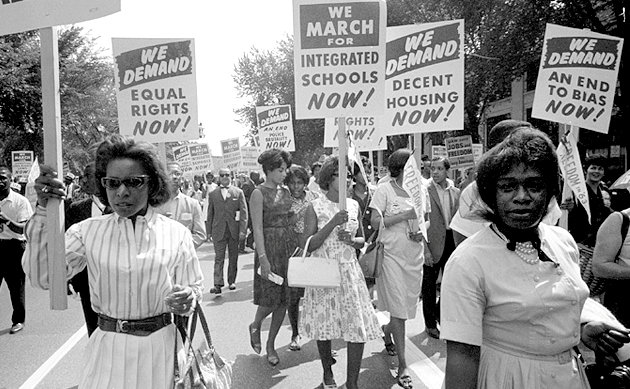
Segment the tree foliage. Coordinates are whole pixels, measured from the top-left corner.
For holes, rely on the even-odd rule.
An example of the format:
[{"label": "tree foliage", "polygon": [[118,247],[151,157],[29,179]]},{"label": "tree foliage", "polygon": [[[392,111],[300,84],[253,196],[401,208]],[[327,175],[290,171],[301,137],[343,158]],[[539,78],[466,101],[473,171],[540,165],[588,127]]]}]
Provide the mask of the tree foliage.
[{"label": "tree foliage", "polygon": [[[72,26],[58,31],[58,42],[63,160],[68,162],[73,171],[79,172],[91,158],[91,148],[109,134],[117,131],[117,121],[116,104],[113,80],[113,67],[110,59],[102,54],[102,50],[96,47],[95,39],[84,34],[82,28]],[[39,36],[36,31],[0,37],[0,153],[4,164],[10,164],[10,150],[34,150],[41,161],[43,155],[43,135],[42,112],[40,48]]]},{"label": "tree foliage", "polygon": [[279,42],[274,50],[260,50],[254,47],[240,58],[235,66],[233,77],[239,97],[248,99],[246,105],[234,111],[240,116],[240,123],[250,128],[248,136],[252,143],[258,132],[255,110],[255,106],[265,106],[291,104],[296,151],[293,155],[294,162],[307,166],[316,160],[324,151],[323,145],[324,135],[324,119],[300,120],[295,120],[295,96],[293,62],[293,39],[287,36]]}]

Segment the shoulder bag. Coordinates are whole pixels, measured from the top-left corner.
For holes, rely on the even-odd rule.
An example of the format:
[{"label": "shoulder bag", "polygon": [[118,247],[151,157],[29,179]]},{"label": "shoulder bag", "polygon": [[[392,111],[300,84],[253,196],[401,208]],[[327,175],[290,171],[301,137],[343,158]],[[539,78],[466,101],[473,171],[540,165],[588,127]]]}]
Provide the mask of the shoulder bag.
[{"label": "shoulder bag", "polygon": [[[177,356],[177,335],[175,341],[175,371],[174,375],[175,385],[175,389],[230,389],[232,384],[232,362],[227,361],[220,357],[213,344],[206,319],[202,309],[198,303],[189,324],[190,329],[188,331],[179,329],[186,339],[184,349],[186,353],[186,362],[180,372]],[[192,345],[192,341],[195,333],[197,320],[201,323],[205,338],[199,347],[195,350]]]},{"label": "shoulder bag", "polygon": [[337,260],[328,258],[312,256],[306,256],[310,241],[312,236],[307,239],[307,240],[301,256],[293,256],[289,258],[287,274],[287,280],[290,287],[332,288],[338,288],[341,284],[341,277]]},{"label": "shoulder bag", "polygon": [[379,278],[382,267],[382,262],[384,258],[384,246],[380,239],[380,233],[384,228],[383,215],[379,208],[373,208],[377,210],[381,217],[380,225],[378,230],[373,232],[368,241],[368,245],[364,253],[360,257],[358,261],[365,278]]},{"label": "shoulder bag", "polygon": [[[589,288],[590,296],[596,296],[605,292],[606,284],[607,279],[594,276],[592,269],[592,260],[594,248],[585,245],[581,243],[578,243],[580,258],[580,270],[581,276]],[[617,254],[618,257],[629,229],[630,225],[630,218],[625,212],[620,212],[623,218],[621,230],[622,243]]]},{"label": "shoulder bag", "polygon": [[591,389],[630,389],[630,368],[619,361],[616,355],[611,355],[612,361],[608,358],[602,358],[602,362],[590,363],[586,363],[578,347],[575,345],[573,349],[576,353],[579,360],[582,365]]}]

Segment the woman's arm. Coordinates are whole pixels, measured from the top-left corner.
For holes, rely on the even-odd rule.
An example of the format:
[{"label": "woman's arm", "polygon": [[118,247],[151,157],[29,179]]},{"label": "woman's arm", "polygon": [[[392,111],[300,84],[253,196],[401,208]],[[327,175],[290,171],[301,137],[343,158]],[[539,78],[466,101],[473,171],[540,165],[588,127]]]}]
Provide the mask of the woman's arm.
[{"label": "woman's arm", "polygon": [[258,255],[261,271],[261,276],[266,279],[271,271],[269,260],[266,256],[266,250],[263,232],[263,197],[262,193],[259,189],[255,189],[252,193],[250,200],[252,223],[253,232],[256,251]]},{"label": "woman's arm", "polygon": [[617,254],[623,243],[621,235],[621,230],[622,222],[619,214],[614,213],[609,215],[599,229],[597,234],[597,238],[592,260],[592,266],[593,274],[598,277],[614,279],[630,279],[630,267],[623,262],[616,262]]},{"label": "woman's arm", "polygon": [[477,381],[480,357],[480,347],[454,341],[447,341],[447,356],[445,378],[445,389],[472,389],[477,388]]},{"label": "woman's arm", "polygon": [[306,238],[312,236],[311,240],[307,249],[309,253],[319,248],[334,229],[338,225],[345,223],[348,219],[347,215],[347,211],[341,211],[334,215],[334,217],[320,230],[318,230],[317,216],[311,204],[308,205],[305,216],[305,226],[304,237]]}]

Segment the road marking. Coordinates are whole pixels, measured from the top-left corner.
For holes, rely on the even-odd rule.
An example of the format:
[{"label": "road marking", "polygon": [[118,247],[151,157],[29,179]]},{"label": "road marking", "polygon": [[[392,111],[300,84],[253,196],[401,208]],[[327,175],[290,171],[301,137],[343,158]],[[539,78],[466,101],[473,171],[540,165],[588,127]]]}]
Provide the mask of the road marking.
[{"label": "road marking", "polygon": [[87,333],[86,325],[84,325],[73,335],[44,363],[18,388],[20,389],[34,389],[41,381],[56,365]]},{"label": "road marking", "polygon": [[408,359],[417,360],[410,365],[409,364],[408,369],[412,370],[417,377],[430,389],[441,389],[444,379],[444,372],[436,365],[417,347],[407,337],[405,341],[405,346]]}]

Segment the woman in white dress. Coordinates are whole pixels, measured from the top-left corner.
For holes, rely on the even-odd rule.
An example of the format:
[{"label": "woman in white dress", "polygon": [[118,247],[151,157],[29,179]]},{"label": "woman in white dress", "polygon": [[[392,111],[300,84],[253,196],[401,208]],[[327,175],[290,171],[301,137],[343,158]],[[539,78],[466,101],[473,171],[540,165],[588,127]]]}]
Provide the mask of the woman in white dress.
[{"label": "woman in white dress", "polygon": [[[398,355],[398,385],[406,389],[411,388],[413,384],[407,368],[405,345],[406,320],[415,318],[421,288],[424,259],[424,248],[423,237],[419,230],[416,212],[406,191],[402,188],[404,167],[411,154],[410,149],[398,149],[390,156],[388,164],[391,180],[378,185],[370,204],[370,208],[379,210],[380,212],[372,212],[372,226],[376,229],[384,222],[384,227],[379,238],[384,245],[384,257],[381,274],[376,280],[377,296],[377,307],[382,311],[389,311],[391,320],[384,328],[386,349],[389,355]],[[426,211],[430,211],[428,197],[425,188],[424,193],[427,207]]]},{"label": "woman in white dress", "polygon": [[[323,164],[319,177],[319,185],[326,193],[311,202],[306,211],[304,237],[312,236],[308,249],[314,256],[332,258],[338,261],[341,278],[341,288],[305,288],[302,314],[300,316],[300,334],[316,340],[323,369],[323,389],[337,389],[332,370],[331,340],[341,338],[348,342],[348,358],[346,389],[358,389],[358,379],[365,342],[379,338],[381,333],[365,282],[363,274],[357,260],[355,250],[362,247],[365,241],[362,230],[358,202],[346,198],[347,210],[339,211],[339,185],[352,182],[352,175],[348,173],[348,181],[338,178],[338,157],[329,157]],[[340,228],[344,223],[345,229]]]},{"label": "woman in white dress", "polygon": [[478,167],[477,183],[480,196],[489,209],[484,216],[491,223],[458,246],[447,263],[441,289],[441,337],[447,341],[446,389],[473,388],[485,389],[502,388],[576,389],[589,387],[583,368],[573,349],[582,340],[588,347],[611,353],[628,341],[628,330],[584,318],[583,310],[589,291],[580,276],[578,247],[570,234],[564,229],[541,223],[551,199],[559,193],[557,159],[553,144],[544,133],[533,129],[519,129],[484,155]]},{"label": "woman in white dress", "polygon": [[[156,212],[154,207],[169,201],[171,183],[152,145],[118,135],[114,135],[99,145],[96,154],[97,193],[103,204],[112,208],[113,213],[88,219],[72,226],[65,233],[66,262],[68,280],[87,266],[92,308],[99,316],[97,329],[87,341],[85,362],[79,383],[79,389],[128,389],[145,388],[172,389],[174,381],[174,356],[176,333],[172,314],[189,315],[201,297],[203,277],[190,231],[181,224]],[[46,205],[49,198],[62,198],[65,194],[64,186],[51,167],[41,165],[41,174],[34,183],[39,200],[35,215],[26,226],[27,246],[23,259],[25,271],[33,286],[44,289],[49,287],[46,218]]]}]

